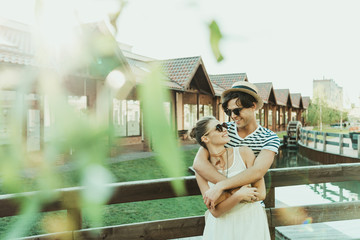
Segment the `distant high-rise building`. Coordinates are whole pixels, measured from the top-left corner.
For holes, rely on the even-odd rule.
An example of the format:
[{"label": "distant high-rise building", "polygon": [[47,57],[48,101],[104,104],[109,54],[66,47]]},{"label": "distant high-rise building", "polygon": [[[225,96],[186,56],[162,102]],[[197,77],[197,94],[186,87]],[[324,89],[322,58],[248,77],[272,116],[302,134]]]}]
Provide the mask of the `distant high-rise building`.
[{"label": "distant high-rise building", "polygon": [[338,109],[342,109],[343,107],[343,88],[337,85],[337,83],[332,79],[324,79],[320,80],[313,80],[313,99],[322,99],[329,107]]}]

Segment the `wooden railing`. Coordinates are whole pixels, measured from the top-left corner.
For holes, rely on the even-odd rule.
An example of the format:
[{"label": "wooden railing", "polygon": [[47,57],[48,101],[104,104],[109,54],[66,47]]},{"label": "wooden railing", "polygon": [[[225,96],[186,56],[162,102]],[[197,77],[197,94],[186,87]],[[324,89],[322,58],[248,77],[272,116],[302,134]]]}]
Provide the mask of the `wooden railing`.
[{"label": "wooden railing", "polygon": [[[275,227],[301,224],[310,217],[313,223],[354,219],[360,218],[360,201],[336,203],[280,208],[275,208],[275,187],[317,183],[360,180],[360,163],[347,164],[324,165],[276,169],[270,169],[265,176],[268,190],[267,197],[265,201],[268,220],[272,239],[275,239]],[[105,227],[94,229],[82,229],[81,212],[76,200],[83,189],[82,186],[56,190],[60,198],[43,207],[42,211],[68,210],[68,218],[77,221],[77,229],[67,232],[22,238],[27,240],[60,239],[90,239],[167,239],[196,236],[202,235],[204,224],[204,216],[199,216],[164,220],[141,223]],[[105,187],[113,188],[114,194],[107,204],[112,204],[177,197],[171,186],[171,181],[184,181],[187,192],[186,196],[196,195],[200,194],[195,178],[191,176],[174,179],[161,179],[110,184]],[[37,192],[4,195],[0,196],[0,217],[13,216],[18,214],[20,199],[35,196]]]},{"label": "wooden railing", "polygon": [[[332,133],[323,132],[306,130],[302,128],[301,130],[300,139],[303,144],[307,146],[309,146],[309,142],[313,142],[314,144],[314,148],[317,149],[318,147],[318,143],[322,143],[322,151],[326,152],[329,145],[334,146],[338,146],[338,154],[344,154],[344,148],[352,148],[352,143],[345,143],[343,139],[349,139],[352,141],[351,142],[355,139],[351,139],[350,134]],[[357,147],[357,157],[360,158],[360,134],[352,137],[356,137]]]}]

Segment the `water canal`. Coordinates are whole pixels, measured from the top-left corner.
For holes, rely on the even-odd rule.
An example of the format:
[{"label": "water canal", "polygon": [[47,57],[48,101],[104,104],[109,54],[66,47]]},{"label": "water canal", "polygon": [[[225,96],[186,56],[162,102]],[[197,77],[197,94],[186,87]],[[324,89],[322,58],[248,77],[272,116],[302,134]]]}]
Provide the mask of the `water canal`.
[{"label": "water canal", "polygon": [[[360,191],[360,185],[359,181],[350,181],[346,182],[338,182],[302,185],[286,187],[277,187],[275,191],[276,207],[294,206],[339,202],[357,201],[359,199]],[[360,239],[360,220],[340,221],[323,223],[311,224],[311,217],[310,220],[302,225],[279,227],[275,228],[278,230],[277,239],[335,239],[339,240],[346,239]],[[274,161],[272,168],[298,167],[302,166],[321,165],[317,162],[304,157],[298,153],[297,149],[292,149],[282,148]]]}]

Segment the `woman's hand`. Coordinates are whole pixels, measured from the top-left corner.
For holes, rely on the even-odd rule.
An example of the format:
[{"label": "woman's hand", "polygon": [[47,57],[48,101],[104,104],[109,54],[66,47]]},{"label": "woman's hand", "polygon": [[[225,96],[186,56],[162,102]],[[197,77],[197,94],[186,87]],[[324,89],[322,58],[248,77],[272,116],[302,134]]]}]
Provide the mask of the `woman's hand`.
[{"label": "woman's hand", "polygon": [[223,191],[219,186],[219,184],[215,184],[212,188],[208,189],[203,196],[203,198],[204,202],[208,209],[214,209],[216,205],[215,203],[222,193]]},{"label": "woman's hand", "polygon": [[259,192],[258,194],[257,189],[257,188],[249,186],[251,185],[246,185],[244,186],[243,186],[237,191],[233,194],[236,195],[238,197],[240,202],[253,202],[258,201]]}]

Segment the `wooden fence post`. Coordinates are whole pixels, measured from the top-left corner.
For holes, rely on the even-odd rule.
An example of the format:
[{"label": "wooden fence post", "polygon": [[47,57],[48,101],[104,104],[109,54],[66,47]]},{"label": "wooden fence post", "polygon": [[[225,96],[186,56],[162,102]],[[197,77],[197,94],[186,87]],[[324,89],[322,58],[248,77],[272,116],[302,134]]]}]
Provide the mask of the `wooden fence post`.
[{"label": "wooden fence post", "polygon": [[325,198],[326,198],[326,183],[322,183],[322,186],[323,190],[322,188],[323,192],[322,197]]},{"label": "wooden fence post", "polygon": [[326,132],[323,132],[323,152],[326,152]]},{"label": "wooden fence post", "polygon": [[358,144],[357,149],[358,155],[357,153],[359,159],[360,157],[360,133],[357,137],[357,146]]},{"label": "wooden fence post", "polygon": [[[264,203],[266,207],[267,208],[275,208],[275,187],[269,187],[271,188],[267,188],[266,200],[265,198]],[[269,224],[269,228],[271,240],[275,240],[275,227],[271,227],[271,221]],[[270,219],[272,219],[271,216]]]},{"label": "wooden fence post", "polygon": [[317,149],[317,133],[315,130],[314,135],[314,148]]},{"label": "wooden fence post", "polygon": [[308,136],[309,132],[306,131],[306,145],[307,147],[309,143],[308,139]]},{"label": "wooden fence post", "polygon": [[70,208],[72,209],[67,209],[67,220],[70,228],[69,230],[71,231],[78,230],[82,229],[82,218],[81,209],[79,208]]},{"label": "wooden fence post", "polygon": [[343,152],[343,134],[339,134],[339,154],[341,154],[342,156]]}]

